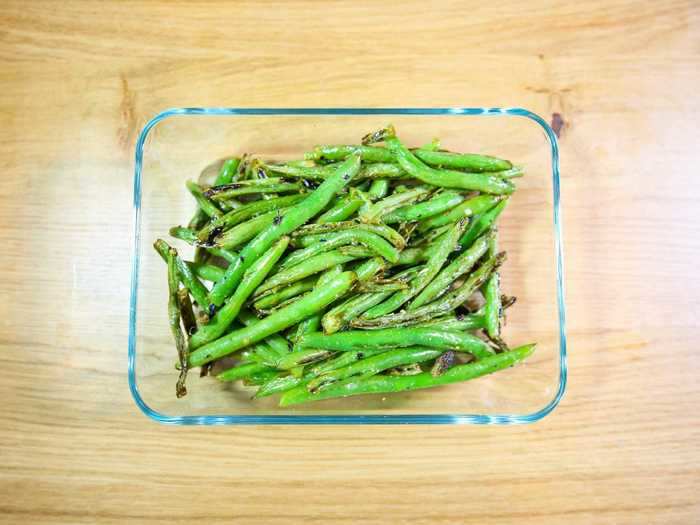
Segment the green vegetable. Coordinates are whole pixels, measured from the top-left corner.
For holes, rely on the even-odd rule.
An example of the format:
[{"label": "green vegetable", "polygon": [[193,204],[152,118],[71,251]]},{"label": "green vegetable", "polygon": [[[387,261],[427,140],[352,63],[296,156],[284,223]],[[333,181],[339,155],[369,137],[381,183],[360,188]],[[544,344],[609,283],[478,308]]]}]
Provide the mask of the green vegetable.
[{"label": "green vegetable", "polygon": [[448,291],[451,284],[460,277],[470,271],[471,269],[486,252],[490,242],[496,233],[491,233],[483,236],[478,239],[465,251],[456,258],[436,276],[428,286],[422,290],[420,294],[409,305],[408,310],[412,311],[436,299]]},{"label": "green vegetable", "polygon": [[287,210],[281,220],[273,222],[268,228],[261,232],[249,243],[242,250],[237,260],[229,265],[223,278],[216,283],[209,296],[211,302],[217,306],[221,305],[225,299],[235,288],[239,283],[244,271],[279,238],[292,232],[324,209],[336,193],[350,182],[359,170],[360,160],[358,156],[351,156],[337,168],[335,173],[327,179],[305,199]]},{"label": "green vegetable", "polygon": [[338,351],[345,351],[362,348],[370,348],[382,346],[394,347],[419,346],[425,346],[433,348],[452,349],[470,353],[479,358],[487,357],[492,354],[490,347],[482,340],[477,337],[465,332],[454,332],[432,328],[418,328],[404,329],[388,328],[383,330],[369,331],[360,330],[341,332],[330,335],[325,335],[321,333],[313,333],[305,335],[298,339],[295,345],[295,349],[320,349]]},{"label": "green vegetable", "polygon": [[382,221],[387,224],[406,222],[417,221],[440,214],[455,207],[464,200],[464,196],[459,193],[451,191],[447,191],[425,202],[397,209],[383,216]]},{"label": "green vegetable", "polygon": [[[505,368],[529,356],[534,344],[510,350],[502,337],[501,316],[516,298],[501,295],[499,269],[506,255],[496,251],[497,220],[504,209],[524,168],[493,156],[445,151],[437,138],[417,149],[406,148],[391,125],[365,136],[360,144],[317,146],[301,160],[275,161],[244,156],[224,160],[211,187],[188,181],[187,188],[197,201],[197,210],[186,227],[172,227],[169,234],[193,247],[192,261],[185,261],[161,238],[153,245],[168,267],[168,321],[178,354],[176,395],[185,395],[185,376],[190,366],[201,366],[200,378],[217,369],[219,381],[238,382],[233,388],[256,387],[255,398],[281,393],[280,405],[370,393],[386,393],[432,387],[470,379]],[[474,313],[468,309],[476,292],[484,296],[484,306]]]},{"label": "green vegetable", "polygon": [[282,263],[281,267],[286,268],[296,265],[316,255],[333,250],[341,246],[349,244],[361,244],[392,263],[398,262],[400,255],[399,251],[376,233],[360,228],[354,228],[355,229],[342,230],[326,234],[323,238],[316,243],[309,246],[302,250],[293,253]]},{"label": "green vegetable", "polygon": [[376,375],[368,378],[354,377],[332,384],[312,394],[305,386],[299,386],[284,393],[280,401],[280,406],[284,407],[305,402],[355,395],[399,392],[434,387],[473,379],[505,369],[527,358],[534,351],[535,345],[531,344],[519,347],[510,351],[495,355],[473,363],[456,366],[448,370],[443,374],[436,377],[427,372],[411,376],[390,376]]},{"label": "green vegetable", "polygon": [[219,217],[222,215],[222,211],[205,195],[205,193],[199,185],[192,181],[187,181],[186,186],[195,199],[200,210],[210,217]]},{"label": "green vegetable", "polygon": [[410,283],[408,289],[396,293],[386,301],[374,307],[366,312],[363,317],[368,319],[372,319],[393,312],[421,291],[424,287],[428,285],[438,273],[446,261],[449,255],[455,248],[459,239],[467,224],[465,220],[461,220],[451,228],[450,232],[447,233],[435,247],[427,262]]},{"label": "green vegetable", "polygon": [[234,293],[210,320],[208,324],[197,331],[191,338],[189,342],[190,350],[193,350],[205,344],[214,340],[223,334],[229,326],[237,317],[243,305],[269,273],[284,252],[289,242],[289,237],[282,237],[259,259],[245,272],[243,278]]},{"label": "green vegetable", "polygon": [[180,368],[180,374],[176,384],[176,396],[179,398],[187,394],[187,390],[185,386],[186,377],[188,369],[186,343],[180,325],[180,309],[178,297],[178,289],[179,285],[178,272],[176,261],[178,257],[175,249],[169,248],[167,252],[168,280],[169,297],[168,304],[168,314],[170,329],[175,341]]},{"label": "green vegetable", "polygon": [[191,366],[200,366],[261,340],[270,335],[285,329],[318,312],[332,302],[345,295],[357,278],[353,272],[343,272],[321,289],[316,289],[300,300],[275,312],[269,316],[250,326],[232,332],[197,349],[189,355],[189,362]]},{"label": "green vegetable", "polygon": [[342,368],[337,369],[312,379],[307,384],[307,389],[312,392],[316,391],[334,382],[342,380],[355,375],[366,377],[397,366],[423,362],[439,357],[443,351],[430,348],[415,347],[403,349],[390,350],[374,356],[359,360]]}]

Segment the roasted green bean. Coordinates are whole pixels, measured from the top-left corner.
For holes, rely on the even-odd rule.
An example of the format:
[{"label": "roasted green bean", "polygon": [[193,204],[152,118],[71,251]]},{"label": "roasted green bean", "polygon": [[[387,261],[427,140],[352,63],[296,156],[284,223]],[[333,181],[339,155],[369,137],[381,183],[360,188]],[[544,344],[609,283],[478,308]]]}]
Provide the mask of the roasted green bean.
[{"label": "roasted green bean", "polygon": [[188,181],[186,185],[198,206],[187,227],[172,227],[169,234],[194,248],[193,262],[185,261],[161,238],[153,245],[168,267],[168,321],[178,354],[176,395],[185,395],[185,375],[191,366],[201,366],[201,377],[216,369],[219,381],[238,383],[230,388],[256,387],[255,399],[281,393],[280,406],[360,394],[399,392],[464,381],[505,368],[531,355],[534,344],[510,350],[502,335],[502,314],[516,299],[502,295],[499,270],[506,253],[496,253],[497,221],[525,170],[507,160],[487,155],[447,151],[437,139],[416,149],[405,146],[391,125],[362,137],[361,144],[317,146],[300,160],[279,161],[245,156],[221,160],[211,186]]},{"label": "roasted green bean", "polygon": [[360,164],[360,156],[355,155],[350,157],[337,168],[334,174],[330,176],[304,200],[288,209],[279,221],[275,220],[267,229],[261,232],[249,243],[242,250],[237,260],[229,265],[223,278],[215,284],[209,295],[211,302],[217,306],[221,305],[225,299],[237,286],[245,270],[266,250],[280,237],[292,232],[324,209],[336,193],[349,183],[359,170]]}]

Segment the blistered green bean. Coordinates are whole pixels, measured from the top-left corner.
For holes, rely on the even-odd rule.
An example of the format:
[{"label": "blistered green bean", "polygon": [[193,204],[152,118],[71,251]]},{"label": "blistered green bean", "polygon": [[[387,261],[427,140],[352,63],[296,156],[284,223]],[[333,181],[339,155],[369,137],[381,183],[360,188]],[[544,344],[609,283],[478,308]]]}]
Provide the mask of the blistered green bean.
[{"label": "blistered green bean", "polygon": [[260,200],[251,202],[243,205],[211,221],[197,233],[197,240],[202,243],[209,244],[213,243],[214,239],[226,230],[231,228],[257,215],[275,210],[283,209],[297,203],[305,198],[306,194],[293,194],[268,200]]},{"label": "blistered green bean", "polygon": [[317,281],[317,277],[313,276],[306,279],[300,280],[278,290],[270,290],[268,294],[263,294],[255,301],[253,305],[256,310],[263,310],[272,308],[291,298],[298,296],[303,293],[313,289]]},{"label": "blistered green bean", "polygon": [[254,324],[232,332],[195,350],[189,354],[189,362],[191,366],[200,366],[263,339],[268,336],[296,324],[302,320],[320,311],[332,302],[344,296],[356,280],[356,275],[352,272],[343,272],[324,287],[315,289],[302,299],[276,312]]},{"label": "blistered green bean", "polygon": [[298,386],[284,393],[280,401],[280,406],[284,407],[308,401],[313,401],[354,395],[399,392],[434,387],[474,379],[509,367],[527,358],[534,351],[535,345],[530,344],[471,363],[452,367],[443,374],[436,377],[427,372],[411,376],[397,376],[377,375],[367,378],[360,376],[351,378],[329,385],[325,388],[312,393],[304,385]]},{"label": "blistered green bean", "polygon": [[483,213],[494,207],[501,201],[503,197],[488,195],[480,195],[463,202],[447,212],[424,220],[419,224],[418,229],[421,233],[441,226],[455,222],[465,217],[475,216]]},{"label": "blistered green bean", "polygon": [[466,227],[467,221],[464,218],[452,227],[450,231],[437,243],[424,267],[420,270],[416,276],[409,284],[409,289],[397,292],[384,302],[365,312],[362,318],[373,319],[394,312],[413,297],[422,291],[433,279],[438,274],[448,258],[450,254],[455,248],[459,239]]},{"label": "blistered green bean", "polygon": [[355,228],[326,234],[321,241],[308,247],[293,253],[282,263],[281,268],[287,268],[302,263],[319,254],[333,250],[341,246],[351,244],[360,244],[371,250],[391,263],[398,262],[400,254],[398,250],[377,234],[371,232],[360,228]]},{"label": "blistered green bean", "polygon": [[346,161],[339,165],[334,174],[330,176],[315,190],[305,199],[287,210],[279,221],[275,221],[267,229],[262,231],[249,243],[242,250],[237,261],[230,264],[223,278],[215,284],[209,295],[210,301],[218,307],[239,283],[244,271],[266,250],[280,237],[292,232],[324,209],[337,192],[349,183],[359,170],[360,164],[360,159],[357,155],[349,157]]},{"label": "blistered green bean", "polygon": [[399,208],[381,217],[383,222],[387,224],[406,222],[419,221],[442,213],[453,208],[459,204],[464,200],[464,196],[459,193],[451,191],[447,191],[438,195],[427,201],[413,205]]},{"label": "blistered green bean", "polygon": [[210,217],[216,218],[221,216],[222,212],[205,194],[204,190],[196,183],[192,181],[187,181],[186,186],[195,199],[200,210]]},{"label": "blistered green bean", "polygon": [[189,344],[191,351],[221,336],[238,315],[245,302],[270,272],[285,250],[289,242],[289,237],[282,237],[245,272],[243,278],[233,294],[211,319],[207,325],[199,329],[191,338]]},{"label": "blistered green bean", "polygon": [[472,245],[474,241],[492,226],[497,218],[506,206],[508,202],[507,199],[500,202],[498,205],[477,217],[470,223],[469,227],[460,240],[460,244],[463,248],[467,248]]},{"label": "blistered green bean", "polygon": [[[173,256],[178,273],[180,279],[188,290],[200,308],[205,308],[208,306],[207,297],[207,289],[194,274],[187,264],[179,257],[176,251],[174,256]],[[156,250],[167,263],[168,260],[170,247],[163,239],[157,239],[153,245]]]},{"label": "blistered green bean", "polygon": [[496,234],[492,232],[485,235],[479,238],[466,250],[457,257],[434,278],[409,305],[408,310],[412,311],[438,298],[449,290],[450,285],[457,279],[471,270],[471,269],[486,252],[490,243]]},{"label": "blistered green bean", "polygon": [[435,348],[459,350],[470,353],[479,358],[487,357],[492,354],[490,347],[482,340],[475,336],[465,332],[454,332],[431,328],[413,328],[409,329],[393,328],[388,328],[383,330],[369,331],[358,330],[341,332],[330,335],[319,333],[311,333],[300,338],[295,345],[295,349],[318,349],[338,351],[344,351],[383,346],[395,347],[424,346]]},{"label": "blistered green bean", "polygon": [[481,287],[488,277],[505,259],[505,253],[501,253],[481,264],[461,286],[438,300],[423,306],[413,311],[397,313],[374,319],[357,319],[351,322],[352,326],[359,328],[379,329],[387,326],[402,325],[408,321],[419,320],[424,320],[453,311],[467,301],[472,294]]},{"label": "blistered green bean", "polygon": [[307,389],[312,392],[322,389],[332,383],[357,375],[361,375],[365,378],[391,368],[398,366],[424,362],[438,357],[444,352],[433,348],[413,347],[386,351],[377,355],[359,360],[342,368],[337,369],[311,379],[306,385]]}]

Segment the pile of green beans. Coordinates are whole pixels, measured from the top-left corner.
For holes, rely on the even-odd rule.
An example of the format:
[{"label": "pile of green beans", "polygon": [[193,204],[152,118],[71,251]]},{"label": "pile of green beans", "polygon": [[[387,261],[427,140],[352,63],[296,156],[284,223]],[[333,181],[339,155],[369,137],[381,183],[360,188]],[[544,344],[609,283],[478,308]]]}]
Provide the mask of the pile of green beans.
[{"label": "pile of green beans", "polygon": [[201,375],[214,374],[218,380],[256,388],[255,399],[281,393],[280,406],[332,398],[423,389],[472,379],[507,368],[527,358],[534,350],[534,343],[510,349],[501,336],[504,312],[516,299],[501,294],[499,272],[506,255],[498,250],[496,221],[515,192],[514,179],[523,175],[523,169],[497,157],[443,151],[437,139],[421,148],[408,149],[390,126],[365,136],[359,145],[316,146],[300,160],[274,163],[246,156],[225,159],[213,184],[186,182],[198,208],[187,225],[171,227],[170,236],[195,248],[193,261],[186,261],[162,238],[153,246],[167,264],[168,322],[177,352],[176,397],[187,394],[185,382],[189,368],[201,367]]}]

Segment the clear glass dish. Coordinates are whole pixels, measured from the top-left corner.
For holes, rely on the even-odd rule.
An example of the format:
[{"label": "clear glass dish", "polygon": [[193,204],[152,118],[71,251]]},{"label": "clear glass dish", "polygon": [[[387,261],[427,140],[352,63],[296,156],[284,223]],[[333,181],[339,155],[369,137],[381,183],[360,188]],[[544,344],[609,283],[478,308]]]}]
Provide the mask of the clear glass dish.
[{"label": "clear glass dish", "polygon": [[[158,422],[172,424],[507,424],[535,422],[554,410],[564,393],[567,374],[557,138],[544,120],[530,111],[515,108],[285,109],[184,108],[161,112],[144,127],[137,142],[134,185],[134,241],[130,303],[128,367],[130,389],[136,403],[145,414]],[[276,406],[278,396],[252,401],[250,389],[190,374],[187,397],[175,399],[175,351],[167,323],[167,288],[165,264],[151,247],[157,237],[166,238],[170,226],[188,222],[195,204],[183,185],[187,179],[202,179],[215,172],[219,159],[246,152],[270,158],[297,158],[315,144],[357,143],[364,134],[393,122],[401,138],[408,144],[418,146],[438,136],[448,150],[493,154],[525,167],[527,176],[517,180],[518,189],[499,221],[500,247],[508,252],[508,259],[501,270],[503,291],[519,299],[509,311],[503,337],[513,346],[537,341],[537,351],[523,364],[479,379],[439,388],[387,395],[360,396],[281,409]],[[191,247],[174,242],[183,255],[191,256]]]}]

